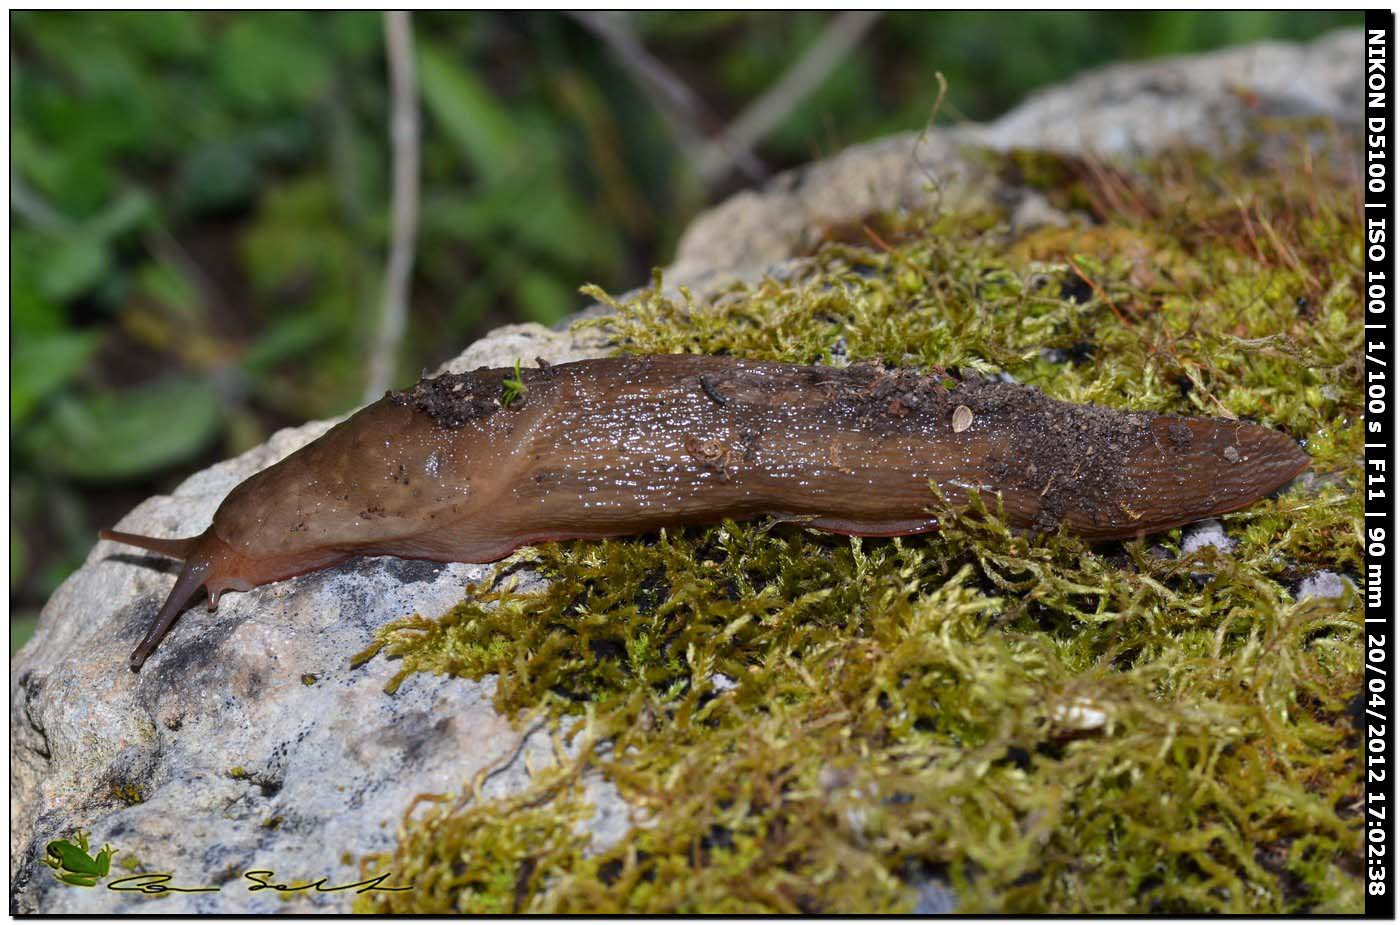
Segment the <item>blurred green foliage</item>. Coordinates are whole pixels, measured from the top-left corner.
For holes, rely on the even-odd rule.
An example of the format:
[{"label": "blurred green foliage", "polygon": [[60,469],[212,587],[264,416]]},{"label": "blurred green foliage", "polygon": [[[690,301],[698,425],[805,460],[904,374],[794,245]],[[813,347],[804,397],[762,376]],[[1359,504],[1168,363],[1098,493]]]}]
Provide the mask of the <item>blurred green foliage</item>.
[{"label": "blurred green foliage", "polygon": [[[388,97],[381,17],[373,12],[52,12],[11,13],[12,612],[31,614],[90,549],[96,528],[203,463],[257,444],[276,426],[346,411],[361,397],[388,236]],[[421,219],[409,325],[396,384],[447,358],[489,327],[514,320],[556,321],[583,304],[575,288],[586,280],[617,290],[642,281],[697,210],[736,186],[703,189],[648,98],[596,37],[564,14],[414,13],[423,134]],[[922,126],[935,96],[934,70],[948,75],[952,118],[990,119],[1036,87],[1108,60],[1188,51],[1268,37],[1305,39],[1361,20],[1358,13],[890,13],[757,151],[773,171],[875,136]],[[824,29],[829,13],[633,13],[628,22],[644,45],[725,120],[732,118],[780,76]]]}]

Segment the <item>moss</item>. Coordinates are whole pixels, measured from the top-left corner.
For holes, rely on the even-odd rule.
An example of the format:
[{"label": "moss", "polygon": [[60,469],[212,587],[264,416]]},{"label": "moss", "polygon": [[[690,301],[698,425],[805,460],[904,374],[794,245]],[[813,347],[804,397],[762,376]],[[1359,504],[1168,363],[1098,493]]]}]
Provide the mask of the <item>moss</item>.
[{"label": "moss", "polygon": [[[907,912],[919,878],[944,877],[964,912],[1360,912],[1360,762],[1348,706],[1361,684],[1359,599],[1294,601],[1289,589],[1318,568],[1361,576],[1359,374],[1353,359],[1361,336],[1359,225],[1354,188],[1318,161],[1275,172],[1177,154],[1130,176],[1093,165],[1039,163],[1052,176],[1073,176],[1099,224],[1009,239],[1004,222],[948,215],[905,219],[897,242],[830,240],[799,278],[736,289],[704,305],[664,298],[656,287],[603,320],[624,351],[718,353],[810,363],[876,359],[908,366],[961,366],[1009,374],[1063,399],[1168,412],[1249,417],[1306,439],[1316,479],[1223,519],[1238,548],[1179,556],[1180,532],[1092,547],[1064,534],[1032,539],[1006,528],[991,497],[943,514],[943,530],[915,538],[859,541],[769,522],[669,531],[622,541],[549,545],[522,552],[445,618],[400,620],[379,630],[374,649],[401,659],[398,680],[420,670],[497,679],[496,705],[506,715],[574,719],[574,757],[536,775],[525,791],[495,800],[434,798],[409,812],[396,850],[363,860],[366,871],[392,868],[413,892],[365,894],[356,908],[381,912]],[[637,825],[613,846],[590,845],[581,774],[589,768],[606,776],[637,811]],[[521,594],[507,576],[524,564],[550,580],[545,590]]]},{"label": "moss", "polygon": [[521,361],[517,357],[513,370],[503,379],[500,403],[502,407],[508,407],[516,400],[524,395],[528,390],[521,373]]},{"label": "moss", "polygon": [[[394,884],[412,882],[412,893],[366,894],[412,898],[410,908],[469,914],[510,914],[527,910],[551,880],[581,864],[588,839],[579,828],[592,812],[583,798],[580,775],[591,753],[587,748],[573,761],[564,761],[535,775],[526,791],[493,801],[481,801],[479,789],[482,778],[460,799],[424,795],[408,811],[414,823],[405,829],[390,878]],[[381,857],[363,860],[360,871],[366,879],[386,873]],[[369,908],[374,900],[357,900],[357,908]],[[400,902],[389,901],[393,908],[400,909]]]},{"label": "moss", "polygon": [[109,789],[112,796],[127,806],[137,805],[145,801],[145,795],[138,785],[125,781],[112,781]]}]

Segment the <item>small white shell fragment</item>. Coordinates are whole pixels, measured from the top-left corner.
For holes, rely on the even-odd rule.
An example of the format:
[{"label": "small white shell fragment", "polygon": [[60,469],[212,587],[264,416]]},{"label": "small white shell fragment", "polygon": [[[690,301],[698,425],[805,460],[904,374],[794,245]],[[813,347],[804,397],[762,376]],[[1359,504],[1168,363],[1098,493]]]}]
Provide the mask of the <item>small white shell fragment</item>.
[{"label": "small white shell fragment", "polygon": [[970,408],[965,405],[959,405],[954,410],[952,416],[952,428],[954,433],[960,433],[966,431],[973,424],[973,413]]},{"label": "small white shell fragment", "polygon": [[1106,724],[1107,716],[1106,711],[1087,698],[1080,697],[1069,702],[1055,705],[1051,712],[1051,719],[1053,723],[1063,729],[1076,732],[1088,732],[1100,729]]},{"label": "small white shell fragment", "polygon": [[1224,449],[1223,454],[1227,460],[1233,463],[1239,463],[1243,457],[1235,447],[1229,446]]}]

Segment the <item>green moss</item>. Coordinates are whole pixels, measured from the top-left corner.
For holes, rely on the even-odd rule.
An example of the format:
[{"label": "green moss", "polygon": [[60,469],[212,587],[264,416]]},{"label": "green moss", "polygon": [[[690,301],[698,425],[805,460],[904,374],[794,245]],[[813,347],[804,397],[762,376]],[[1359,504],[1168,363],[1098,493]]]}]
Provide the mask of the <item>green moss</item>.
[{"label": "green moss", "polygon": [[113,781],[109,788],[112,796],[126,805],[131,806],[139,804],[145,801],[145,795],[138,785],[125,781]]},{"label": "green moss", "polygon": [[500,403],[502,407],[508,407],[516,400],[526,394],[528,390],[523,380],[521,370],[521,361],[517,357],[512,371],[503,379]]},{"label": "green moss", "polygon": [[[1039,231],[1014,242],[991,217],[930,216],[908,222],[896,245],[828,243],[804,278],[737,289],[703,306],[647,293],[603,320],[626,352],[720,353],[812,363],[838,358],[1007,372],[1060,398],[1167,412],[1251,417],[1306,439],[1320,480],[1224,518],[1238,549],[1178,557],[1180,532],[1093,548],[1066,534],[1031,539],[1007,529],[989,498],[943,514],[941,531],[913,538],[859,541],[774,523],[734,523],[606,542],[549,545],[522,552],[443,619],[410,618],[383,627],[372,650],[401,658],[398,680],[420,670],[497,679],[496,705],[506,715],[574,718],[574,758],[537,775],[525,791],[498,800],[437,798],[409,812],[396,850],[364,860],[365,870],[392,869],[415,890],[361,896],[358,909],[383,912],[879,912],[911,909],[917,878],[944,877],[965,912],[1360,912],[1360,763],[1347,703],[1361,688],[1359,599],[1294,601],[1289,589],[1318,568],[1360,576],[1361,402],[1354,359],[1361,334],[1359,230],[1354,189],[1316,164],[1267,174],[1179,155],[1150,166],[1142,179],[1081,168],[1075,197],[1103,205],[1097,226]],[[638,812],[637,827],[605,850],[589,844],[582,772],[604,774]],[[521,594],[505,576],[525,564],[550,580],[545,590]]]},{"label": "green moss", "polygon": [[[473,914],[507,914],[529,910],[547,884],[581,865],[588,840],[580,828],[592,812],[582,796],[580,777],[588,752],[579,759],[536,773],[528,790],[495,801],[426,799],[427,810],[409,809],[415,823],[407,828],[393,862],[394,884],[412,882],[412,893],[365,894],[408,898],[406,908]],[[365,877],[378,876],[386,868],[373,857],[361,866]],[[357,908],[371,909],[373,900],[357,900]],[[388,902],[386,908],[400,909],[401,900]]]}]

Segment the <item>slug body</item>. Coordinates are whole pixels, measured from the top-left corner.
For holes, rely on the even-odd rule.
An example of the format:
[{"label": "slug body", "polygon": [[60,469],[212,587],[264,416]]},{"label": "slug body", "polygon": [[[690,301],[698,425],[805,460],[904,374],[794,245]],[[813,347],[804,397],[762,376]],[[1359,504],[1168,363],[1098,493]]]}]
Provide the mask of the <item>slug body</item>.
[{"label": "slug body", "polygon": [[239,484],[220,505],[208,530],[195,538],[162,540],[104,530],[101,536],[184,559],[184,569],[150,631],[130,659],[138,669],[200,586],[207,589],[212,609],[221,594],[303,574],[364,554],[471,563],[496,561],[522,545],[554,540],[629,536],[663,527],[769,515],[829,531],[866,536],[908,535],[935,529],[930,481],[955,503],[975,492],[998,494],[1011,525],[1048,531],[1062,525],[1091,541],[1135,537],[1244,507],[1283,485],[1307,467],[1310,458],[1287,435],[1247,423],[1126,412],[1056,401],[1029,387],[862,366],[837,369],[713,357],[675,355],[601,359],[521,371],[525,393],[503,408],[503,369],[439,376],[371,404],[299,451]]}]

